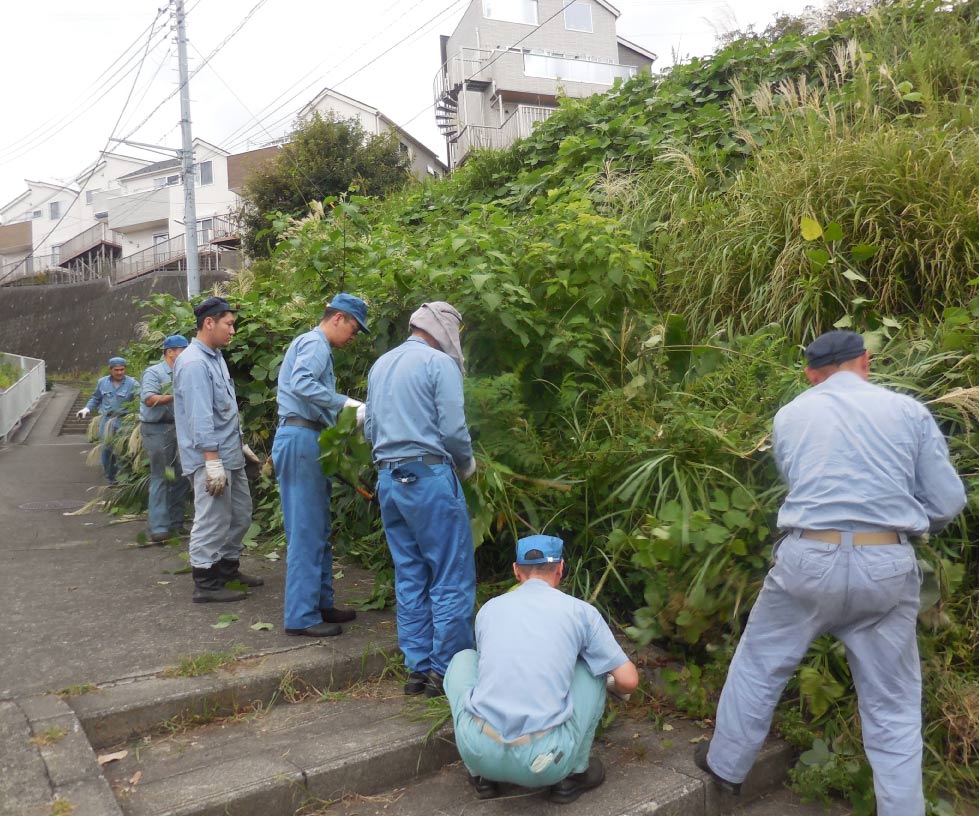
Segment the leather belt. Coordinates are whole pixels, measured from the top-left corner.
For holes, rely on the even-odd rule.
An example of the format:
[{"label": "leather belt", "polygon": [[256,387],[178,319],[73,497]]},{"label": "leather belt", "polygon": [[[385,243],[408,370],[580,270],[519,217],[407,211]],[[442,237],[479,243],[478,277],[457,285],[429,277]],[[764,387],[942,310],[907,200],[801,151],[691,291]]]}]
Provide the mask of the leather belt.
[{"label": "leather belt", "polygon": [[142,420],[141,423],[146,425],[151,424],[171,424],[171,425],[175,424],[175,420],[171,419],[163,419],[165,420],[153,421],[148,421]]},{"label": "leather belt", "polygon": [[[901,543],[900,535],[893,531],[871,531],[866,532],[852,532],[852,543],[856,546],[883,545],[891,545]],[[801,537],[808,539],[836,545],[840,545],[843,539],[844,532],[837,530],[801,530]]]},{"label": "leather belt", "polygon": [[518,746],[527,744],[540,738],[549,733],[552,729],[547,729],[529,734],[523,735],[511,741],[505,741],[496,729],[483,719],[473,715],[473,722],[481,726],[481,732],[488,737],[500,744],[508,746]]},{"label": "leather belt", "polygon": [[425,465],[446,464],[450,461],[445,457],[440,455],[427,454],[399,459],[379,461],[376,466],[379,469],[392,469],[411,462],[419,462]]},{"label": "leather belt", "polygon": [[322,423],[315,422],[299,417],[290,416],[285,418],[280,421],[280,426],[300,427],[309,429],[320,433],[326,426]]}]

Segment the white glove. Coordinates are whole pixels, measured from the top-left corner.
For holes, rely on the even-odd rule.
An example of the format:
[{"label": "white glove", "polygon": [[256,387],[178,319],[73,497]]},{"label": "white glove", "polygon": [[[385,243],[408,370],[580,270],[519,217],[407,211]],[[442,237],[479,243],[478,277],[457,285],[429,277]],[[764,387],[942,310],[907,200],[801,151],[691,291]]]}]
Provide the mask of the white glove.
[{"label": "white glove", "polygon": [[352,407],[359,408],[364,405],[364,403],[351,397],[347,397],[343,406],[344,409]]},{"label": "white glove", "polygon": [[458,473],[460,480],[465,481],[467,480],[475,474],[477,467],[476,460],[472,456],[466,464]]},{"label": "white glove", "polygon": [[76,417],[83,419],[87,419],[91,412],[88,407],[84,407],[77,412],[76,413]]},{"label": "white glove", "polygon": [[227,485],[228,477],[221,459],[205,460],[205,469],[206,475],[205,484],[205,488],[208,494],[212,496],[217,497],[222,495]]},{"label": "white glove", "polygon": [[359,404],[356,409],[356,424],[358,429],[363,428],[365,422],[366,416],[366,406],[363,404]]},{"label": "white glove", "polygon": [[242,451],[245,458],[249,461],[255,464],[261,464],[261,460],[247,444],[242,445]]},{"label": "white glove", "polygon": [[611,694],[621,701],[626,702],[630,699],[631,695],[621,693],[616,690],[616,682],[614,677],[610,672],[606,678],[606,691]]}]

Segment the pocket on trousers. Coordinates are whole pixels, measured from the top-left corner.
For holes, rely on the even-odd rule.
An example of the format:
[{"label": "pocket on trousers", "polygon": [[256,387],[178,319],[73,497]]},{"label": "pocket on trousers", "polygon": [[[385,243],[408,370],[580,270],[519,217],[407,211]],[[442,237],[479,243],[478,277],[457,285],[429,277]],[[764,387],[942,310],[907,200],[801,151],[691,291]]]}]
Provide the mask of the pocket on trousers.
[{"label": "pocket on trousers", "polygon": [[870,578],[875,581],[885,581],[889,579],[902,577],[906,575],[916,566],[915,559],[906,557],[871,565],[867,569],[867,573]]}]

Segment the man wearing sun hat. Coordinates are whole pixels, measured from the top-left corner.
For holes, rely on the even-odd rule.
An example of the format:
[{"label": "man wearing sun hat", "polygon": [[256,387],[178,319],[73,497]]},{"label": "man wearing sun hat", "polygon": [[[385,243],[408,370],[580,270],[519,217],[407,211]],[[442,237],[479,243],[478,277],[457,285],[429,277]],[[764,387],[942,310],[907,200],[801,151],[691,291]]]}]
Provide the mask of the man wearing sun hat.
[{"label": "man wearing sun hat", "polygon": [[334,426],[341,411],[348,406],[361,410],[364,403],[337,392],[332,350],[348,345],[360,331],[368,334],[366,302],[354,295],[339,293],[327,305],[317,327],[294,338],[279,368],[277,398],[279,419],[272,450],[272,457],[279,486],[287,544],[287,567],[284,610],[286,634],[313,637],[326,637],[342,634],[340,624],[356,618],[354,610],[337,608],[334,603],[330,509],[331,481],[323,473],[320,463],[319,437],[324,428]]},{"label": "man wearing sun hat", "polygon": [[143,372],[139,412],[141,435],[150,466],[148,508],[148,534],[150,542],[161,543],[183,532],[184,502],[190,490],[190,483],[180,472],[173,405],[172,373],[174,361],[189,344],[183,335],[170,335],[163,340],[163,360],[148,368]]},{"label": "man wearing sun hat", "polygon": [[756,601],[730,667],[720,699],[712,741],[698,744],[694,761],[724,790],[737,794],[766,737],[781,692],[815,638],[828,632],[844,643],[858,698],[865,751],[874,773],[877,813],[881,816],[925,816],[922,786],[921,679],[916,637],[920,574],[909,537],[940,530],[965,506],[964,488],[950,461],[946,442],[928,410],[914,399],[869,383],[869,356],[861,336],[851,331],[832,331],[818,337],[805,349],[807,378],[813,386],[781,409],[773,421],[773,455],[789,491],[778,514],[778,526],[785,534],[773,554],[775,562]]},{"label": "man wearing sun hat", "polygon": [[106,480],[111,485],[115,485],[118,471],[117,459],[113,450],[112,437],[119,428],[120,418],[131,410],[130,402],[138,393],[140,385],[136,379],[126,374],[127,362],[125,358],[114,356],[108,360],[109,374],[100,378],[92,396],[83,408],[75,414],[84,420],[94,409],[102,415],[99,427],[99,436],[102,441],[101,462]]},{"label": "man wearing sun hat", "polygon": [[638,674],[596,608],[557,589],[564,571],[562,539],[546,535],[534,535],[518,540],[513,572],[521,586],[484,604],[476,618],[476,650],[459,651],[450,663],[444,683],[453,716],[456,744],[480,799],[497,797],[499,781],[530,787],[551,786],[549,799],[560,804],[570,803],[605,780],[601,760],[590,755],[595,732],[604,710],[607,689],[626,697],[638,685]]}]

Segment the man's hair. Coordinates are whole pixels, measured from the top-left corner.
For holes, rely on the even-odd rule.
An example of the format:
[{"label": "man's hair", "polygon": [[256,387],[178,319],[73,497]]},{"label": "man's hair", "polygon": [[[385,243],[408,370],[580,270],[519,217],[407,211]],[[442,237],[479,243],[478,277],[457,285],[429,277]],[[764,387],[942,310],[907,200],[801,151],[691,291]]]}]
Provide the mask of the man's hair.
[{"label": "man's hair", "polygon": [[327,320],[331,319],[333,315],[338,314],[348,315],[344,312],[329,305],[325,307],[321,320]]},{"label": "man's hair", "polygon": [[518,569],[525,575],[543,575],[555,573],[562,562],[550,562],[552,563],[528,564],[517,564]]},{"label": "man's hair", "polygon": [[215,314],[205,313],[196,317],[196,326],[199,331],[203,328],[204,321],[208,318],[213,318],[217,323],[225,314],[234,313],[233,310],[225,310]]}]

